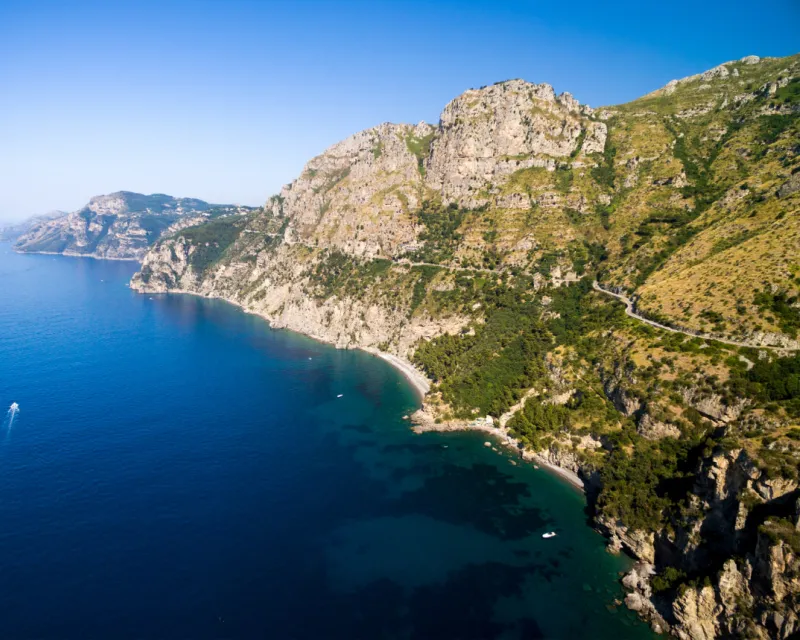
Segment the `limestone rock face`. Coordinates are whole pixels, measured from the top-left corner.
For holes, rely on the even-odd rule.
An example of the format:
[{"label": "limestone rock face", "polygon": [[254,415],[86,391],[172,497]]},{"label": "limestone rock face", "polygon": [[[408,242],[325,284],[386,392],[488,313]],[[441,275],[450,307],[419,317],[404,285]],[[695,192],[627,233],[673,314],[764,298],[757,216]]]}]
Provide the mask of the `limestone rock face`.
[{"label": "limestone rock face", "polygon": [[729,423],[738,418],[750,402],[745,399],[738,399],[730,404],[726,404],[718,394],[701,394],[695,389],[683,389],[682,394],[684,400],[698,411],[705,416],[722,423]]},{"label": "limestone rock face", "polygon": [[395,255],[404,244],[413,242],[416,236],[411,213],[419,208],[422,191],[422,161],[435,128],[421,122],[417,126],[386,124],[360,132],[333,146],[307,164],[298,179],[283,188],[278,198],[269,203],[273,212],[285,216],[288,221],[284,239],[289,243],[324,241],[327,246],[334,246],[352,255],[370,257]]},{"label": "limestone rock face", "polygon": [[717,637],[716,618],[719,612],[714,590],[711,586],[705,586],[701,588],[688,588],[673,604],[673,613],[679,625],[677,633],[678,637],[688,640],[713,640]]},{"label": "limestone rock face", "polygon": [[667,437],[678,438],[681,434],[680,429],[676,426],[670,423],[663,421],[654,419],[649,413],[645,413],[640,419],[637,425],[637,432],[644,437],[651,440],[658,440]]},{"label": "limestone rock face", "polygon": [[584,137],[584,149],[587,153],[604,149],[606,136],[606,124],[589,121],[590,108],[581,105],[569,94],[556,95],[552,87],[546,84],[533,84],[520,80],[512,80],[476,90],[469,90],[448,104],[441,114],[439,130],[432,145],[430,158],[427,164],[427,186],[440,192],[445,202],[457,202],[460,206],[477,207],[489,201],[483,190],[516,171],[529,167],[555,168],[559,160],[567,161],[570,155],[579,149],[580,139]]}]

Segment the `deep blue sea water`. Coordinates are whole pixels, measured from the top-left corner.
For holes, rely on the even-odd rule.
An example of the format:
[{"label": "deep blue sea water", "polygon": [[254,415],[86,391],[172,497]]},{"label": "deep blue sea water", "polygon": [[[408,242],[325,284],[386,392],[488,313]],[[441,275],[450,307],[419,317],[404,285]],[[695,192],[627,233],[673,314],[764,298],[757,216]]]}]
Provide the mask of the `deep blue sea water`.
[{"label": "deep blue sea water", "polygon": [[[512,456],[483,447],[485,437],[468,434],[412,434],[403,418],[419,404],[403,377],[381,360],[361,352],[337,350],[290,332],[270,330],[265,322],[224,303],[181,295],[141,296],[126,288],[135,264],[16,253],[0,243],[0,494],[0,638],[614,638],[650,638],[649,630],[613,600],[622,596],[617,579],[626,562],[604,552],[604,541],[587,526],[582,495],[545,471],[511,464]],[[12,423],[5,411],[14,401],[21,407]],[[540,534],[553,528],[560,535],[544,541]]]}]

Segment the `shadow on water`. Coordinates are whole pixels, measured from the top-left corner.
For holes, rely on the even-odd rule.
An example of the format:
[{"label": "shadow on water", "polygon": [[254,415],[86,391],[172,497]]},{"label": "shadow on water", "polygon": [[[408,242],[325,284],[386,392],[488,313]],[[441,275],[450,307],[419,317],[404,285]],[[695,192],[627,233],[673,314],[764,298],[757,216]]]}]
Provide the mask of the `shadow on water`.
[{"label": "shadow on water", "polygon": [[[393,513],[413,512],[420,513],[454,524],[468,525],[503,540],[515,540],[527,537],[544,527],[549,521],[539,508],[523,506],[522,499],[530,496],[529,488],[523,483],[514,481],[495,467],[487,464],[475,464],[467,468],[455,465],[445,465],[437,470],[437,475],[427,478],[420,488],[404,494],[390,507]],[[419,472],[429,472],[430,468],[418,469]]]}]

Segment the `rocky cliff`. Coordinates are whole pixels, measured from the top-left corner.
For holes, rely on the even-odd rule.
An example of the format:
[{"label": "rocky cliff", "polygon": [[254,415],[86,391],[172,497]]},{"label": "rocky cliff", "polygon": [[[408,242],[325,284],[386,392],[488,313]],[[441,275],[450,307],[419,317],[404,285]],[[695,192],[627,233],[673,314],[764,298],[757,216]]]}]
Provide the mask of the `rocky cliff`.
[{"label": "rocky cliff", "polygon": [[[53,216],[34,221],[15,238],[15,250],[25,252],[62,253],[68,255],[83,255],[111,259],[141,259],[148,248],[167,230],[174,231],[186,225],[186,221],[191,220],[191,224],[197,224],[216,216],[242,212],[250,209],[231,205],[212,205],[200,200],[189,198],[177,198],[161,194],[145,195],[123,191],[108,195],[93,197],[85,207],[72,213]],[[175,223],[177,227],[169,229]]]},{"label": "rocky cliff", "polygon": [[29,232],[34,226],[66,215],[64,211],[54,211],[49,213],[33,216],[17,223],[10,223],[0,226],[0,241],[10,242],[14,242],[20,237]]},{"label": "rocky cliff", "polygon": [[[710,639],[721,637],[790,638],[800,629],[798,617],[800,530],[800,504],[796,481],[772,477],[757,466],[746,450],[717,450],[699,463],[686,511],[671,522],[671,526],[646,541],[621,540],[622,545],[645,546],[636,550],[636,556],[643,560],[622,581],[631,590],[626,600],[630,607],[648,616],[663,629],[671,628],[679,638]],[[615,523],[603,523],[614,531]]]},{"label": "rocky cliff", "polygon": [[[168,233],[146,255],[130,286],[144,292],[180,291],[225,298],[271,321],[343,347],[375,348],[411,360],[433,383],[424,405],[430,425],[488,425],[524,449],[579,473],[587,485],[598,528],[643,564],[627,579],[629,605],[682,638],[709,638],[740,635],[789,637],[797,627],[795,535],[800,427],[800,358],[792,349],[800,329],[800,191],[795,185],[800,166],[800,56],[764,60],[750,56],[669,85],[629,104],[594,110],[546,85],[514,80],[465,92],[445,107],[437,125],[381,125],[356,134],[311,160],[297,178],[259,210]],[[658,322],[659,328],[626,316],[624,304],[591,287],[594,279],[634,300],[638,312]],[[738,344],[717,342],[708,335],[734,339]]]}]

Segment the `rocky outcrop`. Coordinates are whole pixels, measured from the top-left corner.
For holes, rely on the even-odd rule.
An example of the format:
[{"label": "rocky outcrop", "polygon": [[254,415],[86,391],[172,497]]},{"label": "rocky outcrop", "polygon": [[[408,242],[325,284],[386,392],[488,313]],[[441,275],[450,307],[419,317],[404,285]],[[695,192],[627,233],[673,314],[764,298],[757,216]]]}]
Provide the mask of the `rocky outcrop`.
[{"label": "rocky outcrop", "polygon": [[[798,629],[798,614],[800,603],[800,561],[796,549],[800,544],[800,534],[795,523],[800,522],[800,510],[796,500],[797,483],[784,480],[778,484],[755,465],[745,450],[718,451],[700,462],[692,492],[693,499],[683,520],[672,522],[670,528],[651,536],[627,530],[618,523],[602,518],[598,521],[610,537],[612,548],[623,548],[641,562],[622,581],[630,591],[625,604],[659,626],[686,640],[708,640],[727,637],[787,638]],[[654,578],[670,572],[685,576],[676,586],[657,592],[653,588]],[[789,517],[775,519],[767,513],[783,513]]]},{"label": "rocky outcrop", "polygon": [[272,199],[268,205],[272,213],[286,218],[287,222],[284,238],[287,243],[312,243],[323,238],[326,245],[360,257],[389,257],[403,253],[404,246],[416,239],[415,221],[412,215],[420,206],[423,193],[423,164],[435,129],[427,124],[421,123],[416,126],[385,124],[358,133],[335,145],[309,162],[297,179],[283,188],[278,198]]},{"label": "rocky outcrop", "polygon": [[191,218],[195,224],[216,215],[239,213],[250,208],[227,205],[212,205],[200,200],[188,198],[176,198],[161,194],[145,195],[124,191],[108,195],[93,197],[87,205],[78,211],[38,222],[17,238],[14,249],[21,252],[62,253],[66,255],[83,255],[109,259],[141,260],[148,248],[174,224],[184,218]]},{"label": "rocky outcrop", "polygon": [[611,550],[617,552],[623,549],[642,562],[652,565],[656,559],[655,537],[652,532],[628,529],[621,521],[601,515],[597,518],[597,528],[609,538],[609,546]]},{"label": "rocky outcrop", "polygon": [[795,173],[785,182],[779,187],[776,193],[779,198],[785,198],[799,191],[800,191],[800,171]]},{"label": "rocky outcrop", "polygon": [[651,440],[658,440],[667,437],[679,438],[681,434],[680,429],[675,425],[671,423],[653,418],[649,413],[644,413],[637,422],[637,432],[645,438]]},{"label": "rocky outcrop", "polygon": [[710,585],[699,588],[688,588],[673,602],[673,613],[676,623],[676,635],[683,640],[714,640],[717,636],[717,628],[716,619],[719,612],[714,589]]},{"label": "rocky outcrop", "polygon": [[694,408],[703,415],[717,422],[726,424],[738,419],[742,412],[748,405],[750,401],[745,398],[739,398],[735,399],[729,404],[718,394],[707,394],[700,393],[696,388],[686,388],[682,390],[681,394],[685,402]]},{"label": "rocky outcrop", "polygon": [[474,208],[489,202],[488,194],[481,194],[487,184],[498,184],[513,172],[532,167],[543,167],[551,170],[577,152],[582,142],[585,154],[604,149],[607,130],[605,124],[590,121],[591,109],[581,105],[569,94],[557,95],[549,84],[533,84],[520,80],[511,80],[478,90],[467,91],[447,105],[441,114],[439,129],[431,147],[431,154],[427,164],[427,186],[441,193],[445,203],[455,202],[464,207]]}]

